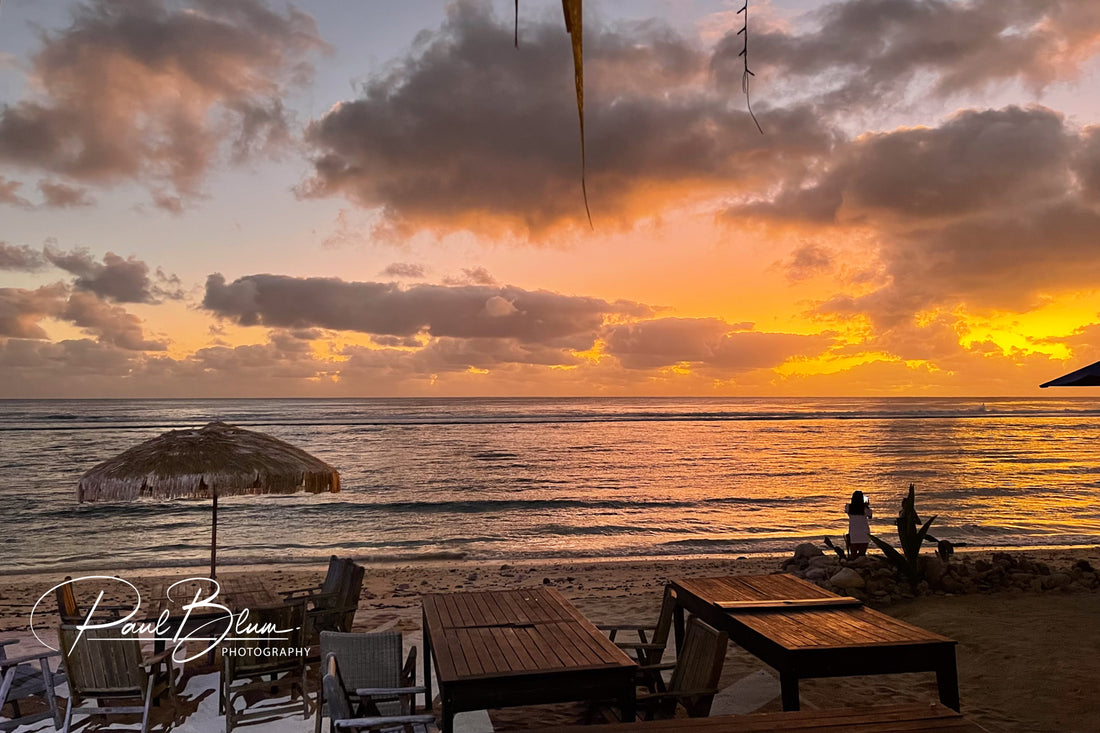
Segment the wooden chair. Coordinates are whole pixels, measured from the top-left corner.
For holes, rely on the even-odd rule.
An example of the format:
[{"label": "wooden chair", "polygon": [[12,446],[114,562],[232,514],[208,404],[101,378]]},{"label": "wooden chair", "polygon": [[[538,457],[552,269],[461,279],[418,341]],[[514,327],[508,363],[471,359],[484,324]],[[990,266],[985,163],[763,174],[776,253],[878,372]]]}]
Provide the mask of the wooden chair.
[{"label": "wooden chair", "polygon": [[[150,658],[143,658],[138,637],[120,638],[116,629],[87,629],[82,632],[74,625],[62,624],[59,631],[59,640],[69,691],[69,696],[62,728],[63,733],[69,732],[74,714],[93,716],[141,714],[141,732],[148,732],[150,708],[153,700],[168,692],[174,707],[176,675],[171,662],[171,649]],[[75,706],[80,702],[91,699],[95,703],[120,700],[135,697],[142,705],[114,706]]]},{"label": "wooden chair", "polygon": [[280,592],[287,602],[293,601],[312,600],[316,597],[330,596],[338,592],[341,585],[344,581],[346,570],[351,561],[332,554],[330,557],[328,569],[324,581],[319,585]]},{"label": "wooden chair", "polygon": [[[342,633],[325,631],[320,634],[321,659],[335,658],[342,671],[341,679],[345,684],[344,693],[350,697],[358,690],[373,689],[368,699],[360,698],[358,708],[369,711],[373,715],[410,715],[416,712],[415,694],[426,694],[426,688],[416,686],[416,671],[417,649],[412,647],[406,659],[402,663],[402,635],[395,631],[371,633]],[[320,733],[325,712],[326,691],[322,684],[317,702],[315,732]],[[322,676],[327,668],[322,664]]]},{"label": "wooden chair", "polygon": [[[279,631],[240,638],[225,644],[220,688],[219,711],[225,714],[225,731],[229,733],[237,725],[251,720],[266,719],[284,713],[301,711],[305,720],[310,713],[306,681],[307,650],[305,646],[304,602],[289,604],[249,610],[248,623],[261,627],[270,624]],[[290,695],[286,704],[249,710],[249,704],[259,698],[270,697],[276,693]],[[244,701],[244,707],[239,711],[235,704]],[[295,693],[300,697],[300,703],[294,702]]]},{"label": "wooden chair", "polygon": [[[675,591],[670,586],[666,586],[659,615],[656,623],[651,625],[625,624],[598,624],[597,628],[609,632],[610,640],[626,652],[634,654],[642,668],[661,664],[666,648],[672,624],[676,601]],[[653,674],[641,674],[640,679],[652,692],[660,692],[665,689],[663,679],[658,672]],[[619,632],[634,632],[637,636],[637,640],[617,638]]]},{"label": "wooden chair", "polygon": [[351,731],[355,733],[384,730],[389,731],[399,730],[405,733],[428,733],[429,727],[435,723],[434,716],[426,714],[418,715],[408,712],[391,715],[380,715],[376,706],[369,702],[376,693],[386,695],[400,691],[391,689],[359,688],[354,693],[358,700],[349,695],[347,686],[342,678],[337,655],[329,653],[325,658],[322,667],[324,673],[321,688],[332,717],[331,731]]},{"label": "wooden chair", "polygon": [[315,595],[310,598],[311,606],[307,612],[307,640],[312,644],[319,643],[319,634],[325,631],[350,632],[358,606],[365,575],[365,568],[353,562],[348,561],[344,564],[340,581],[334,592]]},{"label": "wooden chair", "polygon": [[647,670],[658,674],[661,669],[674,669],[665,691],[639,695],[636,702],[640,717],[644,719],[666,719],[674,717],[678,703],[683,706],[690,717],[708,717],[722,671],[728,644],[728,633],[718,631],[693,616],[689,621],[680,654],[675,664],[652,665]]},{"label": "wooden chair", "polygon": [[[9,731],[24,725],[52,717],[55,727],[60,728],[62,724],[55,693],[55,685],[65,677],[61,674],[55,674],[50,666],[49,659],[60,656],[58,652],[43,650],[34,653],[8,658],[4,647],[18,642],[14,640],[0,642],[0,715],[6,705],[11,707],[10,719],[0,722],[0,731]],[[39,713],[21,714],[20,701],[33,697],[42,697],[46,702],[48,710]]]},{"label": "wooden chair", "polygon": [[[85,622],[87,615],[80,607],[72,587],[72,576],[65,576],[65,582],[56,588],[55,592],[61,624],[79,624]],[[119,605],[97,605],[96,610],[105,612],[113,620],[120,618],[122,613],[127,613],[132,609]]]}]

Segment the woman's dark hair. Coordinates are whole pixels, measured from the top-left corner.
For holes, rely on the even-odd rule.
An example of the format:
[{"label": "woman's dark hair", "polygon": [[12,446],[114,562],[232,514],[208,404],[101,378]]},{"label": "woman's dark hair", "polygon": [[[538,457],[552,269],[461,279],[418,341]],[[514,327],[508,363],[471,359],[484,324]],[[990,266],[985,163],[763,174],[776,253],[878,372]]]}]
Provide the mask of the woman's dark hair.
[{"label": "woman's dark hair", "polygon": [[852,514],[861,515],[865,514],[865,508],[866,502],[862,491],[857,490],[853,492],[848,509],[848,514]]}]

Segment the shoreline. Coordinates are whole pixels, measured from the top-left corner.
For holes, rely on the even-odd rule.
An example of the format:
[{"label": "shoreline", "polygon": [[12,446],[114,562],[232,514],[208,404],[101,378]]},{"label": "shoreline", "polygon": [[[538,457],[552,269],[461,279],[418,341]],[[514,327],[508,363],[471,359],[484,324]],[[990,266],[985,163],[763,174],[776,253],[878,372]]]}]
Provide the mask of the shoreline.
[{"label": "shoreline", "polygon": [[[780,560],[790,557],[799,542],[794,542],[788,552],[671,554],[627,556],[596,556],[546,555],[538,557],[447,557],[440,553],[424,556],[396,557],[359,556],[336,553],[368,568],[390,569],[400,567],[468,566],[570,564],[661,563],[675,562],[679,563],[723,561],[738,562],[752,562],[760,560]],[[77,573],[118,575],[124,573],[140,573],[140,577],[201,572],[209,568],[206,562],[173,564],[143,565],[133,563],[106,566],[92,563],[74,565],[64,569],[21,569],[0,571],[0,586],[13,579],[32,580],[54,577],[60,578]],[[955,546],[956,557],[990,555],[996,552],[1028,555],[1050,553],[1060,554],[1078,552],[1087,554],[1100,551],[1100,543],[1062,544],[1015,546],[970,545]],[[279,569],[307,572],[327,568],[328,557],[298,560],[219,561],[218,569],[233,572],[263,572]],[[817,545],[821,540],[808,539],[802,541]],[[930,553],[933,547],[927,544],[926,549]]]}]

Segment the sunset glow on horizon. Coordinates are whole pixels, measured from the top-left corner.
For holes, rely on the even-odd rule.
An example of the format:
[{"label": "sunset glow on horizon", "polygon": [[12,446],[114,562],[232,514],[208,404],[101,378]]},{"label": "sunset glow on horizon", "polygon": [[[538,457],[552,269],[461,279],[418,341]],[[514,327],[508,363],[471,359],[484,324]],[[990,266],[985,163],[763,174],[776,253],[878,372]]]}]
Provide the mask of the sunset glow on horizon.
[{"label": "sunset glow on horizon", "polygon": [[450,396],[1023,396],[1043,394],[1037,384],[1100,359],[1100,4],[1061,0],[1014,4],[992,0],[777,0],[750,4],[752,105],[765,134],[756,131],[743,94],[739,1],[589,0],[584,7],[586,181],[593,227],[584,210],[571,51],[558,2],[520,2],[518,48],[513,47],[512,3],[481,1],[379,3],[163,0],[44,3],[5,0],[0,21],[0,398]]}]

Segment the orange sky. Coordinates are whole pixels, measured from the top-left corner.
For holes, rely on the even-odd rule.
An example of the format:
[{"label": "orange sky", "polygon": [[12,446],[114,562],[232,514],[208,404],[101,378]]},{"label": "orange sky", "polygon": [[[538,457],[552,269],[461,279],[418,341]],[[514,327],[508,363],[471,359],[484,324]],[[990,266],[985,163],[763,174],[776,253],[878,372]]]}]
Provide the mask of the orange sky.
[{"label": "orange sky", "polygon": [[5,4],[0,26],[0,397],[536,395],[1029,395],[1050,378],[1100,358],[1100,102],[1100,6],[1066,0],[1038,3],[921,0],[759,3],[750,8],[755,126],[746,112],[737,10],[723,2],[587,2],[584,25],[587,180],[593,228],[584,215],[569,39],[554,4],[521,4],[519,49],[512,46],[511,2],[349,4],[318,0],[287,7],[255,0],[118,4],[97,0],[83,4]]}]

